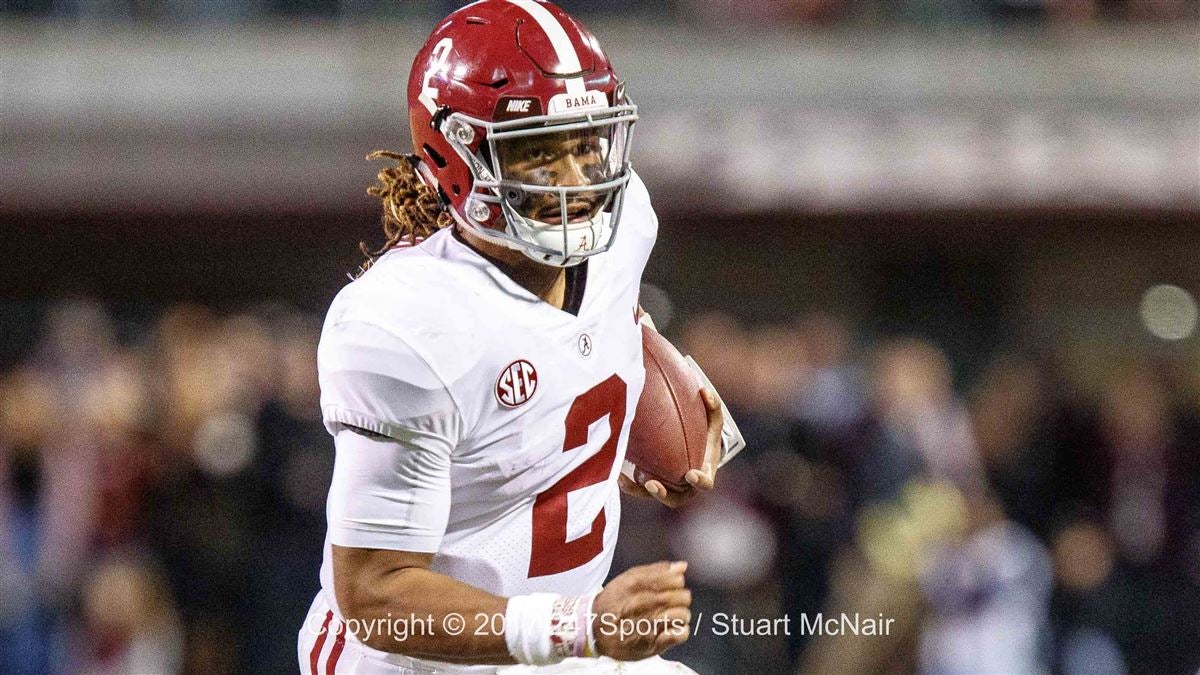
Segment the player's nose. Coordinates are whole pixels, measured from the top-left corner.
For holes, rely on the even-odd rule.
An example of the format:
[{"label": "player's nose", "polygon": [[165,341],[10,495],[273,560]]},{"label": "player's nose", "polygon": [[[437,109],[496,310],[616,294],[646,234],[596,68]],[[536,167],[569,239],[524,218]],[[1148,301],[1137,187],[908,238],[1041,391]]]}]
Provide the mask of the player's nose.
[{"label": "player's nose", "polygon": [[561,160],[561,165],[557,174],[558,179],[557,184],[560,187],[575,187],[588,185],[592,182],[587,177],[584,164],[579,157],[569,153]]}]

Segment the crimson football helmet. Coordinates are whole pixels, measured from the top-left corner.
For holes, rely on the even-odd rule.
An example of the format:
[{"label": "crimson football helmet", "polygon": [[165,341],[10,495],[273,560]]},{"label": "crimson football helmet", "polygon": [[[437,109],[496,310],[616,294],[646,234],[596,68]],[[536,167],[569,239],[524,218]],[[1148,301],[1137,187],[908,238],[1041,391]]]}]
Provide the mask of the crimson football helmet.
[{"label": "crimson football helmet", "polygon": [[415,58],[408,81],[408,103],[413,146],[422,180],[438,192],[459,225],[488,241],[520,251],[540,263],[569,267],[608,249],[619,225],[625,189],[631,175],[628,155],[637,109],[624,95],[624,88],[593,34],[558,6],[538,0],[481,0],[450,14],[432,33]]}]

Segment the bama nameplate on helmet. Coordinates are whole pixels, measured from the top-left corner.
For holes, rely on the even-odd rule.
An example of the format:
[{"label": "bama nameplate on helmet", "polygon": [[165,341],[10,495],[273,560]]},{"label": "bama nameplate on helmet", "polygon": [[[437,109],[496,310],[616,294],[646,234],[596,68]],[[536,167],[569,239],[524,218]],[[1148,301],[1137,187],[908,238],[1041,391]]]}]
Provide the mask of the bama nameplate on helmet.
[{"label": "bama nameplate on helmet", "polygon": [[533,97],[501,97],[497,102],[493,117],[497,122],[528,117],[541,116],[543,112],[540,99]]},{"label": "bama nameplate on helmet", "polygon": [[608,100],[606,94],[600,91],[589,90],[577,94],[565,93],[557,94],[550,99],[549,106],[549,114],[580,112],[596,109],[608,108]]}]

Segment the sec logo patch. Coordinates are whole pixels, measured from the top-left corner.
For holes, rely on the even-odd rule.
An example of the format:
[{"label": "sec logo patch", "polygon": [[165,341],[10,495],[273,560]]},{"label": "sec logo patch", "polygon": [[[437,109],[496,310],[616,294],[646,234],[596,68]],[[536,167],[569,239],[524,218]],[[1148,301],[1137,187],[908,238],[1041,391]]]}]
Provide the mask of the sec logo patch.
[{"label": "sec logo patch", "polygon": [[498,401],[508,407],[517,407],[528,401],[536,391],[538,378],[536,370],[530,362],[522,359],[509,364],[501,373],[496,383],[495,392]]}]

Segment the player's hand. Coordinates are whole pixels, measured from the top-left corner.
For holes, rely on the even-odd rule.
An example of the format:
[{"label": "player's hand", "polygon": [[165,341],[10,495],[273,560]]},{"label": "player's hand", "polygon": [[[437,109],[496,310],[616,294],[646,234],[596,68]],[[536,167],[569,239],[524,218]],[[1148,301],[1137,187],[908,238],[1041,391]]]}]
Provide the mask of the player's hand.
[{"label": "player's hand", "polygon": [[706,408],[707,418],[706,451],[705,460],[702,470],[692,469],[684,475],[689,486],[683,491],[670,491],[660,481],[651,479],[641,486],[621,473],[618,478],[619,486],[622,491],[635,496],[652,497],[671,508],[675,508],[685,503],[700,493],[714,489],[717,467],[721,454],[721,440],[724,415],[718,398],[714,391],[704,387],[700,392]]},{"label": "player's hand", "polygon": [[593,603],[592,629],[598,653],[620,661],[642,660],[661,653],[671,647],[686,641],[689,637],[691,592],[685,587],[686,562],[664,562],[632,568],[617,576],[599,592]]}]

